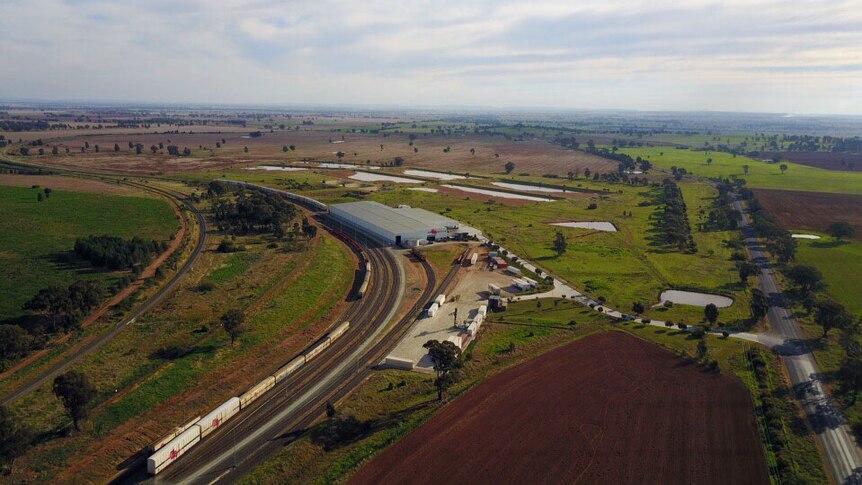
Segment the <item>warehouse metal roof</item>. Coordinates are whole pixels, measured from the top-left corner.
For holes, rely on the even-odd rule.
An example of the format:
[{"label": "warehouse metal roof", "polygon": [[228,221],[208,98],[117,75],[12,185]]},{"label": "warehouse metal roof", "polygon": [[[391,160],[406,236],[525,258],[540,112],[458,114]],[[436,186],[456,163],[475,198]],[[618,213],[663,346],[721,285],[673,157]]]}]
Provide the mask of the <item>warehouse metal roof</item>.
[{"label": "warehouse metal roof", "polygon": [[361,201],[333,205],[331,209],[342,211],[357,219],[363,220],[394,234],[428,231],[432,229],[446,227],[459,227],[460,222],[423,209],[415,208],[393,208],[374,201]]}]

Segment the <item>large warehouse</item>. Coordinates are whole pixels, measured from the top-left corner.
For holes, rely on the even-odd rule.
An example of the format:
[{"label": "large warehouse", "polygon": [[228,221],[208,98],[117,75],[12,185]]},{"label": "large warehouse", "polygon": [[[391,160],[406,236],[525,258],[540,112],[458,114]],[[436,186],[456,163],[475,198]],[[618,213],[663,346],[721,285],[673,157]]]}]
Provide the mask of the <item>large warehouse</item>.
[{"label": "large warehouse", "polygon": [[367,201],[330,205],[330,213],[337,220],[369,233],[394,245],[411,246],[427,242],[474,235],[478,235],[477,231],[467,226],[463,226],[457,221],[426,210],[404,206],[393,208],[377,202]]}]

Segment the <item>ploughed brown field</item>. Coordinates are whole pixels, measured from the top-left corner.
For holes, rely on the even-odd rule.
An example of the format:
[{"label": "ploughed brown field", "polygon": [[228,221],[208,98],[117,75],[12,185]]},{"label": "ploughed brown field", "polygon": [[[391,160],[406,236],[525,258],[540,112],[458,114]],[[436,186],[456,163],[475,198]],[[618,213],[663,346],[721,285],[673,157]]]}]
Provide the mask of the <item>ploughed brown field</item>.
[{"label": "ploughed brown field", "polygon": [[850,223],[856,228],[856,238],[862,239],[862,196],[856,195],[765,189],[754,189],[755,196],[765,210],[776,216],[782,226],[791,229],[807,229],[825,232],[830,223],[837,221],[845,221]]},{"label": "ploughed brown field", "polygon": [[389,483],[410,484],[467,483],[474,484],[544,483],[589,484],[769,484],[763,448],[759,439],[750,396],[742,384],[731,377],[707,373],[660,348],[622,332],[609,332],[591,336],[557,349],[497,375],[451,403],[437,415],[358,470],[349,483],[353,485]]},{"label": "ploughed brown field", "polygon": [[[862,154],[846,153],[820,152],[781,152],[780,154],[787,160],[796,163],[829,170],[842,171],[862,171]],[[764,152],[762,158],[770,158],[776,153],[770,152]]]}]

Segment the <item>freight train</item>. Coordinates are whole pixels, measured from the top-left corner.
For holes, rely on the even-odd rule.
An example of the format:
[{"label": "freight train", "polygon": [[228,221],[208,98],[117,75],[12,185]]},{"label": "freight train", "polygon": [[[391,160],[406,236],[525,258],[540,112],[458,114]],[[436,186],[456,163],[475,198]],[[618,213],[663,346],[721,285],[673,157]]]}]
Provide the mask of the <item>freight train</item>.
[{"label": "freight train", "polygon": [[147,460],[147,471],[154,475],[159,473],[220,426],[303,366],[330,346],[349,329],[350,323],[345,321],[319,340],[307,350],[250,388],[238,397],[232,397],[203,417],[197,417],[178,427],[155,442],[150,448],[151,454]]}]

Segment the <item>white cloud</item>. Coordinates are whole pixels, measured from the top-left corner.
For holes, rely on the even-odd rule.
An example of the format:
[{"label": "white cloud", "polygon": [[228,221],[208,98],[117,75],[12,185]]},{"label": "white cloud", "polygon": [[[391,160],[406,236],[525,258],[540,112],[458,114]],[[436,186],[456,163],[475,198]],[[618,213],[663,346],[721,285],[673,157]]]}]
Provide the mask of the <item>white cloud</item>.
[{"label": "white cloud", "polygon": [[156,102],[282,103],[351,103],[445,105],[540,106],[583,108],[696,109],[862,113],[862,9],[850,2],[728,1],[694,0],[680,5],[665,1],[498,1],[458,2],[450,0],[406,2],[374,0],[369,2],[237,0],[214,2],[195,0],[114,2],[106,0],[0,0],[1,96],[10,98],[120,100]]}]

